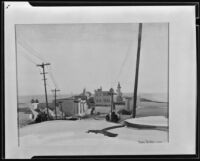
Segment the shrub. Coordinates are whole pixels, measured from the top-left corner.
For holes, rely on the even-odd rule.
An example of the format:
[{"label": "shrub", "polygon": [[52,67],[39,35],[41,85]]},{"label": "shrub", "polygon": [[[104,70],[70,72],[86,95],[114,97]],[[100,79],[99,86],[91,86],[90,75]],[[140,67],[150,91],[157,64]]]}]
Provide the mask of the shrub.
[{"label": "shrub", "polygon": [[131,111],[125,110],[126,109],[122,109],[118,111],[118,114],[127,115],[131,115]]},{"label": "shrub", "polygon": [[44,121],[47,121],[48,117],[46,113],[42,112],[40,113],[39,113],[35,121],[36,123]]}]

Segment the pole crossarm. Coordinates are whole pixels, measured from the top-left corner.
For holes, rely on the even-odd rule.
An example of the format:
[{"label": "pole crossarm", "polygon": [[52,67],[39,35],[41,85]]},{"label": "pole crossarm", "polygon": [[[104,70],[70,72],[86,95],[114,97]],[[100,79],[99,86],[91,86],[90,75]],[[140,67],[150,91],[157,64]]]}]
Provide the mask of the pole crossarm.
[{"label": "pole crossarm", "polygon": [[39,73],[42,74],[48,74],[48,72],[44,72],[46,73]]},{"label": "pole crossarm", "polygon": [[61,90],[58,89],[55,89],[51,90],[52,92],[59,91]]},{"label": "pole crossarm", "polygon": [[51,64],[49,63],[43,63],[41,64],[37,64],[37,66],[39,66],[43,68],[44,66],[49,65]]}]

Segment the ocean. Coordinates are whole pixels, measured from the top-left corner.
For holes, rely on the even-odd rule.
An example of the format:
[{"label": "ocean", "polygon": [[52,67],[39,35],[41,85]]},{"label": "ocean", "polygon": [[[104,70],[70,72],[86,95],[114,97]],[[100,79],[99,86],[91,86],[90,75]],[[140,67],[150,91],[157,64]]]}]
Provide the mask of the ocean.
[{"label": "ocean", "polygon": [[[146,108],[147,106],[148,108],[148,110],[144,109],[139,109],[138,114],[141,115],[140,113],[147,115],[158,115],[162,114],[167,115],[167,110],[168,96],[167,94],[153,93],[142,93],[140,94],[139,95],[140,99],[142,98],[148,100],[147,102],[145,101],[143,102],[142,100],[141,106]],[[19,122],[19,126],[21,127],[25,126],[31,122],[30,117],[31,112],[28,106],[32,99],[38,99],[41,103],[45,102],[45,96],[43,95],[29,95],[27,96],[18,96],[18,110]],[[52,95],[48,95],[48,102],[50,103],[54,100],[54,96]],[[56,98],[64,98],[71,97],[71,95],[67,94],[63,95],[60,95]],[[134,94],[130,93],[125,93],[122,95],[127,96],[131,96]],[[167,108],[164,109],[159,107],[167,107]],[[106,108],[106,111],[109,111],[109,108]],[[100,108],[100,112],[101,111],[104,109]],[[163,103],[158,103],[158,102],[162,102]]]}]

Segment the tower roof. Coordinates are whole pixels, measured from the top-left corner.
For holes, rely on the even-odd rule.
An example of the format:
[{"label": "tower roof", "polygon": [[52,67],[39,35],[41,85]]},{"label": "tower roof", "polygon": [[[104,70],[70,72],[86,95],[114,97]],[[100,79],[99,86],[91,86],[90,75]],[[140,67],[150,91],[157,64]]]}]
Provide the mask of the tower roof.
[{"label": "tower roof", "polygon": [[120,83],[119,81],[118,84],[117,88],[121,88]]}]

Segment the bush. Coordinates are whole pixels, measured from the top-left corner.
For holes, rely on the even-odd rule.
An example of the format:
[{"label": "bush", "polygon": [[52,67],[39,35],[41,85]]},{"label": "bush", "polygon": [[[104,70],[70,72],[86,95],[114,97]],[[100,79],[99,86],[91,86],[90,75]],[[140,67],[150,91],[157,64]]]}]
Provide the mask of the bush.
[{"label": "bush", "polygon": [[36,123],[44,121],[47,121],[48,119],[48,118],[47,114],[43,113],[42,111],[41,113],[39,113],[35,121]]},{"label": "bush", "polygon": [[110,121],[110,117],[108,113],[106,116],[106,121]]}]

